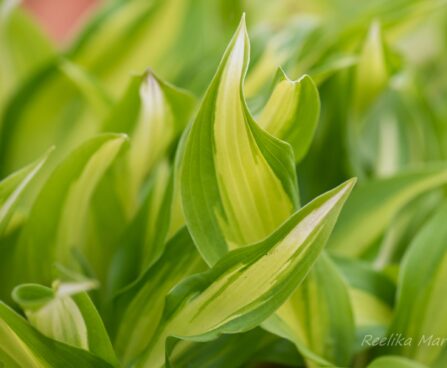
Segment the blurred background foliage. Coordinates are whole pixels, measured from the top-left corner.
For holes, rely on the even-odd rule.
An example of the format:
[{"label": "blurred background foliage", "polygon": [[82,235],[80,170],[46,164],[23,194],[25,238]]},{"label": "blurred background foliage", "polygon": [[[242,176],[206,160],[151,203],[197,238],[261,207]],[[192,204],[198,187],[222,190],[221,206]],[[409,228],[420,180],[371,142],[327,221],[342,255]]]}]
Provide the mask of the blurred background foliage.
[{"label": "blurred background foliage", "polygon": [[[444,367],[447,361],[447,345],[438,349],[408,348],[366,349],[360,343],[367,333],[383,336],[397,331],[417,336],[426,333],[447,336],[447,325],[444,316],[430,320],[430,316],[446,314],[447,302],[445,295],[447,245],[445,231],[445,204],[447,176],[447,2],[443,0],[273,0],[119,0],[77,4],[89,11],[73,10],[71,21],[50,22],[60,14],[49,0],[53,13],[43,13],[33,1],[22,6],[15,0],[2,0],[0,12],[0,174],[2,186],[0,192],[0,298],[11,304],[11,288],[22,282],[38,282],[49,285],[55,277],[72,279],[71,270],[100,281],[102,287],[90,292],[120,350],[127,332],[113,322],[108,301],[123,287],[141,279],[164,256],[164,245],[183,224],[174,172],[176,148],[218,66],[222,54],[245,11],[251,43],[251,59],[243,90],[252,115],[258,119],[282,72],[292,81],[307,73],[318,87],[321,104],[320,118],[307,154],[297,162],[296,168],[302,205],[353,176],[360,178],[328,244],[328,268],[312,273],[312,281],[323,287],[317,293],[326,306],[334,297],[330,286],[341,284],[340,303],[345,303],[347,294],[354,319],[356,337],[338,365],[363,366],[382,353],[402,355],[432,367]],[[185,348],[174,355],[178,366],[236,367],[268,361],[297,367],[309,358],[287,341],[260,329]],[[307,349],[335,363],[331,331],[344,326],[330,326],[326,335],[305,337]],[[139,88],[149,78],[163,97],[162,121],[148,106]],[[344,318],[341,311],[314,309],[330,321]],[[185,275],[174,275],[164,288],[166,292]],[[389,362],[379,359],[371,367],[396,367]],[[32,247],[44,244],[37,252],[48,253],[44,262]],[[189,272],[197,272],[206,266],[197,261]],[[137,282],[126,293],[141,293]],[[149,129],[140,122],[144,119],[153,122]],[[47,20],[43,28],[35,14]],[[28,265],[38,262],[34,270]]]}]

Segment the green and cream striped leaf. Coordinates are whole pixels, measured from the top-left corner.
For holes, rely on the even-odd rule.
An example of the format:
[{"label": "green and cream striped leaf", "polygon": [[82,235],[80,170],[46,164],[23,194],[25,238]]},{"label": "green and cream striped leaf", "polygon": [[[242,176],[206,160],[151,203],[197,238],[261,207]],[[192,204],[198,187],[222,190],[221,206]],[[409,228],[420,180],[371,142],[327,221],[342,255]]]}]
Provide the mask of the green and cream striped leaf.
[{"label": "green and cream striped leaf", "polygon": [[116,365],[117,361],[113,348],[101,319],[94,305],[86,292],[98,285],[93,281],[83,281],[85,282],[65,283],[55,282],[51,288],[36,284],[24,284],[17,287],[13,290],[13,299],[24,311],[31,325],[44,335],[52,339],[80,349],[86,350],[106,361],[112,365]]},{"label": "green and cream striped leaf", "polygon": [[17,267],[14,272],[19,281],[34,282],[49,284],[52,278],[51,273],[53,263],[57,261],[66,265],[77,266],[77,264],[73,264],[72,253],[74,248],[83,253],[88,251],[83,247],[84,243],[85,229],[91,197],[97,184],[118,155],[123,144],[127,139],[125,135],[109,134],[102,134],[87,141],[68,155],[54,171],[44,185],[34,203],[27,221],[23,229],[17,247],[15,263],[23,267]]},{"label": "green and cream striped leaf", "polygon": [[253,120],[247,108],[242,88],[249,58],[249,43],[243,18],[223,57],[220,65],[205,95],[195,120],[190,129],[185,144],[180,170],[181,194],[186,223],[201,254],[209,264],[213,264],[229,250],[258,241],[266,237],[282,223],[298,206],[297,184],[293,153],[289,145],[261,130]]},{"label": "green and cream striped leaf", "polygon": [[343,367],[349,365],[353,352],[355,333],[354,318],[347,284],[335,265],[327,255],[323,253],[304,281],[286,302],[277,311],[273,316],[263,323],[263,327],[294,342],[307,362],[307,366],[332,365]]},{"label": "green and cream striped leaf", "polygon": [[308,151],[314,135],[319,118],[320,108],[320,103],[318,89],[310,77],[306,75],[295,81],[288,79],[284,72],[280,69],[278,82],[274,88],[270,97],[262,111],[258,119],[259,125],[274,136],[287,142],[291,145],[295,155],[295,159],[297,163],[301,161]]},{"label": "green and cream striped leaf", "polygon": [[424,226],[412,242],[403,260],[400,272],[396,311],[389,333],[399,333],[408,338],[412,338],[414,342],[409,346],[395,346],[392,351],[432,367],[443,367],[446,361],[447,353],[446,337],[447,333],[447,321],[445,313],[441,312],[447,308],[447,302],[445,296],[447,292],[446,284],[447,270],[447,249],[446,245],[447,231],[445,224],[447,213],[447,204],[443,203],[439,209]]},{"label": "green and cream striped leaf", "polygon": [[349,257],[359,257],[365,254],[390,224],[394,216],[408,203],[424,193],[437,188],[447,183],[447,170],[443,164],[429,165],[423,168],[402,172],[394,176],[380,179],[375,179],[359,184],[355,189],[347,202],[328,245],[329,249],[337,254]]},{"label": "green and cream striped leaf", "polygon": [[164,365],[166,339],[170,336],[201,341],[212,339],[223,333],[237,333],[249,330],[262,322],[287,300],[312,267],[322,250],[330,234],[342,207],[354,184],[352,179],[316,199],[290,217],[279,229],[266,239],[257,244],[230,252],[226,255],[209,271],[191,276],[176,286],[167,297],[162,319],[149,346],[136,362],[136,367],[159,367]]},{"label": "green and cream striped leaf", "polygon": [[137,210],[141,201],[142,188],[152,169],[170,154],[173,147],[177,142],[188,122],[195,104],[195,99],[192,95],[165,82],[157,77],[150,70],[140,76],[132,78],[126,91],[120,101],[111,112],[103,127],[103,131],[110,131],[129,134],[130,140],[130,145],[124,166],[128,174],[120,176],[124,180],[122,192],[123,204],[128,207],[127,211],[131,214]]},{"label": "green and cream striped leaf", "polygon": [[75,348],[48,338],[37,331],[28,322],[2,302],[0,302],[0,364],[6,367],[17,368],[27,367],[32,368],[51,368],[58,367],[77,368],[81,367],[90,368],[110,368],[114,366],[84,350]]}]

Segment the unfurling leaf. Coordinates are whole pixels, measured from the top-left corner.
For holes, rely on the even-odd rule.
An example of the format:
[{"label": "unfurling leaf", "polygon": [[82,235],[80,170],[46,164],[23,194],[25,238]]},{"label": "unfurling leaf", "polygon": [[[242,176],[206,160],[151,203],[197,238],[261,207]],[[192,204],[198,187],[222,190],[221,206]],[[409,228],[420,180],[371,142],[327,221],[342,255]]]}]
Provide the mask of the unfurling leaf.
[{"label": "unfurling leaf", "polygon": [[300,162],[308,151],[313,138],[319,117],[320,107],[320,102],[317,88],[311,78],[306,75],[296,81],[289,80],[285,74],[280,70],[280,78],[271,95],[259,118],[259,125],[274,136],[290,143],[294,152],[296,162]]}]

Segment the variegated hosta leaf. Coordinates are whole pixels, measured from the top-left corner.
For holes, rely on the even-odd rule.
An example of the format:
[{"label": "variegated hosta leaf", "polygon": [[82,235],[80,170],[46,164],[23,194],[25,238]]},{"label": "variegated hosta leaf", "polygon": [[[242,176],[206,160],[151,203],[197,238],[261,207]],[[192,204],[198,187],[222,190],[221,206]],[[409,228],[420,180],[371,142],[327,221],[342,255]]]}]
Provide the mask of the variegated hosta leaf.
[{"label": "variegated hosta leaf", "polygon": [[195,121],[192,125],[185,143],[183,158],[180,169],[181,193],[186,222],[194,240],[199,250],[209,264],[213,264],[229,250],[258,241],[266,237],[286,219],[298,205],[296,176],[294,165],[293,153],[289,145],[269,135],[259,128],[248,111],[242,89],[243,80],[248,66],[249,45],[244,18],[224,54],[217,72],[206,93]]},{"label": "variegated hosta leaf", "polygon": [[44,157],[7,177],[0,182],[0,236],[2,236],[5,231],[8,224],[12,217],[20,199],[26,189],[41,169],[47,160],[50,152],[48,152]]},{"label": "variegated hosta leaf", "polygon": [[300,162],[308,151],[314,135],[319,116],[320,108],[320,103],[318,91],[314,83],[310,77],[306,75],[296,81],[289,80],[282,70],[279,70],[280,78],[271,95],[258,120],[260,126],[274,136],[290,143],[294,152],[296,162]]},{"label": "variegated hosta leaf", "polygon": [[23,265],[14,270],[17,280],[33,281],[48,284],[51,280],[52,265],[56,261],[66,264],[71,264],[73,248],[82,253],[88,250],[83,249],[86,219],[92,194],[98,182],[116,157],[126,139],[124,135],[111,134],[104,134],[87,141],[75,150],[58,166],[45,183],[32,208],[28,219],[23,229],[17,246],[16,259],[17,265]]},{"label": "variegated hosta leaf", "polygon": [[160,321],[165,304],[166,296],[173,286],[187,276],[202,271],[207,268],[196,249],[188,232],[185,228],[180,231],[167,243],[162,257],[153,265],[136,281],[117,295],[114,300],[114,309],[110,317],[112,326],[114,345],[121,360],[125,363],[130,362],[143,352],[152,339]]},{"label": "variegated hosta leaf", "polygon": [[370,364],[369,364],[367,368],[423,368],[429,368],[424,365],[406,358],[397,356],[385,356],[376,359]]},{"label": "variegated hosta leaf", "polygon": [[236,333],[246,331],[256,326],[274,312],[293,292],[310,270],[327,241],[341,209],[354,184],[352,180],[322,195],[294,214],[276,231],[266,239],[255,245],[233,251],[226,255],[208,272],[191,276],[176,286],[167,297],[162,319],[147,350],[136,362],[137,367],[159,367],[164,365],[166,339],[171,336],[202,341],[214,338],[221,333]]},{"label": "variegated hosta leaf", "polygon": [[307,361],[308,367],[317,364],[329,365],[334,364],[341,367],[348,366],[351,359],[355,334],[355,329],[347,285],[339,271],[327,255],[322,254],[304,281],[292,295],[277,311],[273,316],[262,324],[265,328],[294,342]]},{"label": "variegated hosta leaf", "polygon": [[0,301],[0,364],[5,367],[18,368],[26,367],[33,368],[51,368],[58,367],[77,368],[81,367],[90,368],[110,368],[114,366],[84,350],[75,348],[48,338],[41,334],[19,315]]},{"label": "variegated hosta leaf", "polygon": [[85,291],[98,286],[92,281],[72,283],[63,283],[55,282],[51,288],[35,284],[24,284],[15,288],[13,292],[13,298],[24,311],[31,325],[44,335],[50,338],[64,343],[74,347],[86,350],[115,366],[117,362],[112,346],[102,321],[94,305]]},{"label": "variegated hosta leaf", "polygon": [[393,346],[392,351],[433,367],[444,367],[447,361],[447,323],[446,314],[442,312],[447,308],[447,302],[446,297],[447,289],[445,280],[447,276],[447,250],[446,246],[447,230],[445,223],[447,212],[447,205],[443,203],[441,207],[416,236],[403,260],[399,277],[399,284],[397,306],[389,333],[401,334],[406,338],[412,338],[412,344],[401,346]]},{"label": "variegated hosta leaf", "polygon": [[349,257],[359,257],[365,253],[390,224],[391,220],[401,208],[419,195],[447,183],[447,170],[441,165],[432,165],[420,169],[403,172],[395,176],[382,179],[376,179],[360,184],[355,188],[342,213],[328,245],[329,249],[341,255]]},{"label": "variegated hosta leaf", "polygon": [[112,111],[102,130],[130,134],[130,146],[124,166],[127,174],[119,176],[124,183],[122,191],[123,203],[128,207],[127,211],[131,213],[137,209],[141,199],[141,193],[144,182],[155,165],[168,156],[169,151],[178,139],[181,133],[186,126],[191,115],[195,100],[192,95],[165,82],[156,77],[151,71],[147,71],[143,76],[133,77],[122,99]]},{"label": "variegated hosta leaf", "polygon": [[349,285],[348,289],[355,321],[357,340],[355,350],[363,350],[368,348],[365,338],[369,336],[381,337],[386,335],[386,332],[391,322],[392,318],[396,289],[395,284],[386,276],[382,273],[373,269],[371,265],[365,262],[346,258],[334,257],[333,259]]}]

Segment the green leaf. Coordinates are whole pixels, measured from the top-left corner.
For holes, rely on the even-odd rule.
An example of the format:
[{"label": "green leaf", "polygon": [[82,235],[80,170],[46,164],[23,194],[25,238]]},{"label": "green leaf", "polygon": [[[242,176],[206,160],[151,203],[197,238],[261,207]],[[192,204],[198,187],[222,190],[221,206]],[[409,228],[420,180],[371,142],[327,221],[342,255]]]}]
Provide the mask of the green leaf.
[{"label": "green leaf", "polygon": [[157,329],[147,351],[138,359],[136,366],[158,367],[163,365],[165,352],[165,341],[170,336],[201,341],[212,339],[222,333],[236,333],[246,331],[256,326],[272,314],[290,296],[312,267],[323,248],[331,232],[342,206],[354,184],[353,179],[319,197],[289,218],[281,227],[265,240],[255,245],[233,251],[226,255],[208,272],[191,276],[176,286],[168,296],[163,314],[163,319]]},{"label": "green leaf", "polygon": [[368,368],[391,368],[389,367],[398,368],[427,368],[427,366],[421,364],[403,357],[395,356],[386,356],[375,359],[370,365],[369,363]]},{"label": "green leaf", "polygon": [[160,321],[168,292],[182,279],[194,273],[200,272],[207,268],[197,251],[187,230],[183,228],[167,243],[162,257],[153,265],[146,270],[139,279],[124,289],[114,298],[112,311],[110,315],[115,347],[118,355],[125,364],[135,359],[146,348],[154,334]]},{"label": "green leaf", "polygon": [[91,73],[96,75],[115,96],[125,85],[130,72],[140,73],[149,66],[165,78],[202,91],[208,82],[216,62],[217,56],[241,13],[241,4],[235,0],[211,2],[204,0],[164,0],[144,1],[135,0],[131,1],[107,3],[87,25],[68,53],[69,58]]},{"label": "green leaf", "polygon": [[280,70],[280,79],[276,85],[266,105],[262,111],[258,120],[260,126],[274,136],[287,142],[292,146],[295,156],[296,162],[300,162],[308,151],[314,135],[318,121],[320,110],[320,103],[318,91],[314,83],[310,77],[306,75],[295,81],[289,80],[282,70]]},{"label": "green leaf", "polygon": [[349,285],[349,294],[352,306],[356,328],[356,350],[362,350],[367,348],[364,343],[365,336],[372,335],[376,337],[381,337],[385,336],[392,319],[396,289],[395,284],[385,275],[381,272],[374,269],[372,265],[362,261],[339,257],[334,257],[333,259]]},{"label": "green leaf", "polygon": [[122,145],[126,140],[126,136],[113,134],[104,134],[91,139],[72,152],[56,169],[45,183],[32,208],[28,219],[22,231],[20,239],[17,245],[16,265],[23,265],[16,268],[15,273],[18,280],[32,281],[47,284],[51,281],[51,271],[54,261],[72,265],[72,252],[75,247],[78,251],[87,252],[83,247],[84,241],[83,237],[85,224],[91,197],[97,183],[116,157]]},{"label": "green leaf", "polygon": [[[269,361],[268,354],[273,353],[277,345],[281,343],[286,344],[291,356],[290,360],[286,362],[291,365],[296,364],[300,361],[300,357],[292,344],[269,333],[259,328],[244,333],[229,335],[223,335],[214,341],[203,342],[179,341],[170,356],[171,366],[177,368],[186,368],[190,367],[213,368],[242,367],[248,366],[249,362],[256,361],[262,362]],[[280,357],[285,361],[288,357],[285,351],[280,351]],[[265,361],[261,356],[266,356]]]},{"label": "green leaf", "polygon": [[112,365],[89,353],[83,350],[74,348],[50,339],[41,334],[30,325],[21,317],[0,301],[0,363],[8,367],[52,368],[57,367],[77,368],[81,367],[92,368],[111,368]]},{"label": "green leaf", "polygon": [[133,77],[122,99],[111,112],[109,117],[104,124],[103,130],[129,134],[130,140],[130,147],[124,165],[128,175],[123,175],[121,179],[123,188],[121,194],[128,213],[134,213],[140,204],[142,187],[152,169],[164,159],[166,159],[188,122],[195,104],[195,99],[192,95],[165,82],[157,77],[149,70],[143,76]]},{"label": "green leaf", "polygon": [[262,324],[265,328],[294,342],[305,358],[309,361],[308,365],[312,366],[314,362],[325,365],[348,366],[350,362],[353,351],[355,332],[354,320],[347,285],[337,268],[326,254],[322,254],[304,281],[292,295],[277,311],[273,317]]},{"label": "green leaf", "polygon": [[31,164],[12,174],[0,182],[0,237],[4,233],[9,222],[15,211],[18,204],[26,189],[30,184],[46,162],[50,153],[49,151],[45,156],[36,162]]},{"label": "green leaf", "polygon": [[269,135],[258,127],[248,111],[242,88],[244,78],[248,64],[249,47],[244,18],[226,50],[217,72],[206,93],[185,143],[183,158],[180,167],[180,177],[182,201],[187,225],[200,252],[209,264],[213,264],[229,250],[261,240],[278,227],[298,205],[297,187],[293,153],[289,145]]},{"label": "green leaf", "polygon": [[384,42],[382,38],[381,27],[379,23],[374,22],[371,26],[358,59],[354,80],[353,105],[354,113],[358,114],[363,112],[377,97],[381,93],[388,82],[389,76],[388,66],[386,59]]},{"label": "green leaf", "polygon": [[447,250],[445,244],[447,236],[447,230],[445,226],[445,221],[447,214],[447,205],[443,204],[417,235],[411,245],[403,260],[399,277],[399,284],[396,310],[390,332],[399,333],[406,337],[411,338],[414,342],[409,346],[395,346],[392,351],[408,357],[432,367],[442,367],[445,362],[443,356],[446,352],[447,320],[444,311],[447,307],[446,295],[447,259]]},{"label": "green leaf", "polygon": [[[149,65],[161,64],[162,58],[175,42],[181,29],[182,21],[186,14],[187,1],[157,1],[148,2],[140,1],[133,1],[121,3],[112,3],[105,7],[102,11],[85,29],[68,54],[72,60],[87,70],[97,75],[109,86],[116,90],[123,86],[126,77],[125,72],[132,71],[142,71]],[[141,45],[151,45],[151,52],[147,54],[147,48]],[[163,33],[162,39],[158,36]]]},{"label": "green leaf", "polygon": [[7,105],[2,118],[2,129],[0,137],[0,175],[7,175],[30,162],[47,150],[51,146],[56,145],[59,149],[53,153],[53,159],[56,163],[85,139],[90,137],[98,131],[100,121],[104,118],[104,112],[110,108],[110,101],[96,80],[74,64],[61,60],[56,60],[46,65],[24,82],[16,92]]},{"label": "green leaf", "polygon": [[330,250],[347,257],[358,257],[363,256],[389,225],[394,216],[408,203],[423,193],[441,186],[447,182],[447,169],[441,164],[428,166],[420,169],[403,172],[395,176],[381,179],[375,179],[359,184],[355,189],[347,202],[328,245]]},{"label": "green leaf", "polygon": [[101,319],[94,305],[86,292],[92,288],[97,287],[96,283],[88,281],[73,283],[61,283],[57,282],[50,288],[36,284],[24,284],[17,287],[13,290],[13,299],[21,306],[32,326],[47,337],[74,347],[86,350],[115,366],[117,362],[112,346]]}]

